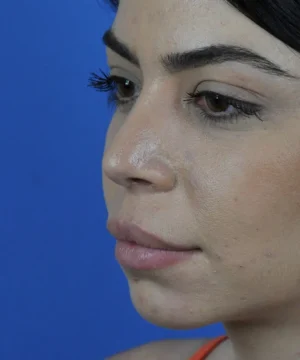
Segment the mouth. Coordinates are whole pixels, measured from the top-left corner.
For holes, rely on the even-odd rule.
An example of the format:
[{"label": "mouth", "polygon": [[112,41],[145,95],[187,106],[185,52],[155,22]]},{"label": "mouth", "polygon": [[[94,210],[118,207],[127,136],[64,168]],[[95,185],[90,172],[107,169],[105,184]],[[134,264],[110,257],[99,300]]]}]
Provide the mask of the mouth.
[{"label": "mouth", "polygon": [[203,251],[199,248],[193,248],[183,247],[175,245],[170,242],[160,238],[156,235],[147,232],[136,225],[122,220],[114,219],[110,219],[107,223],[107,229],[117,241],[115,252],[116,257],[120,264],[126,267],[139,270],[147,270],[160,269],[168,267],[189,259],[196,254]]},{"label": "mouth", "polygon": [[138,226],[132,223],[128,222],[124,220],[114,219],[109,219],[107,223],[107,229],[116,240],[151,249],[179,252],[202,251],[200,247],[192,247],[176,245],[167,240],[165,240],[157,236],[142,229]]}]

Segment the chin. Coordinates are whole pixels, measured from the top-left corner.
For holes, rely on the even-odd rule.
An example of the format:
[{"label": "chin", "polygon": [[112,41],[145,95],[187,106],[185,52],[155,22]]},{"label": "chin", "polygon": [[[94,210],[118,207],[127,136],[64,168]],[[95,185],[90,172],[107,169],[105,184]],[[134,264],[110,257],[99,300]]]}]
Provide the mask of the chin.
[{"label": "chin", "polygon": [[130,279],[129,282],[130,294],[132,302],[136,310],[145,320],[154,325],[165,328],[177,330],[183,330],[194,329],[212,324],[219,321],[212,309],[206,306],[202,306],[197,302],[195,305],[195,299],[191,303],[190,299],[193,298],[193,294],[188,295],[162,285],[160,285],[150,280]]}]

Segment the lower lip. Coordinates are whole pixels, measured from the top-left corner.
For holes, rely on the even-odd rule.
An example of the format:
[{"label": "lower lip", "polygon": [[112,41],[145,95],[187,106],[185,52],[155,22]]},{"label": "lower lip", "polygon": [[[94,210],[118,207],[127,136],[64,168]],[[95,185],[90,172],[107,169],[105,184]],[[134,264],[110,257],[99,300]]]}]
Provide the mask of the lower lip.
[{"label": "lower lip", "polygon": [[115,249],[115,254],[116,258],[120,264],[126,267],[141,270],[145,270],[162,269],[176,264],[187,260],[192,257],[194,251],[174,251],[158,249],[146,248],[134,243],[127,242],[121,241],[117,241]]}]

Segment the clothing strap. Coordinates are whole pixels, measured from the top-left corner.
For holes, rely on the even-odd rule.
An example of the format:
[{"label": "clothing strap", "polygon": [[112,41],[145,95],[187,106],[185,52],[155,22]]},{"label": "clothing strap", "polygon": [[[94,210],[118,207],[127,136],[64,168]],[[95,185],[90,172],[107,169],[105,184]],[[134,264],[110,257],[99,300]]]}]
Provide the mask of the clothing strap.
[{"label": "clothing strap", "polygon": [[205,360],[208,355],[221,343],[227,339],[228,339],[228,336],[224,335],[212,340],[206,344],[196,353],[188,360]]}]

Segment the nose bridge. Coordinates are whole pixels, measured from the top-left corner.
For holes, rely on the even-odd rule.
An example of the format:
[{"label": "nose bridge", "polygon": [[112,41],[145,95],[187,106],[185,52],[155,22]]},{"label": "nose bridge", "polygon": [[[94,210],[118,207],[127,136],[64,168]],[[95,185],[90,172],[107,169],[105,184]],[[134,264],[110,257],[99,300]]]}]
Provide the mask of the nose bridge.
[{"label": "nose bridge", "polygon": [[130,187],[134,186],[139,187],[155,189],[155,191],[169,191],[175,186],[176,180],[176,176],[163,141],[166,135],[166,125],[162,119],[158,117],[158,111],[154,111],[155,107],[150,106],[149,100],[134,107],[122,126],[108,145],[103,160],[103,170],[105,175],[110,179],[121,186]]}]

